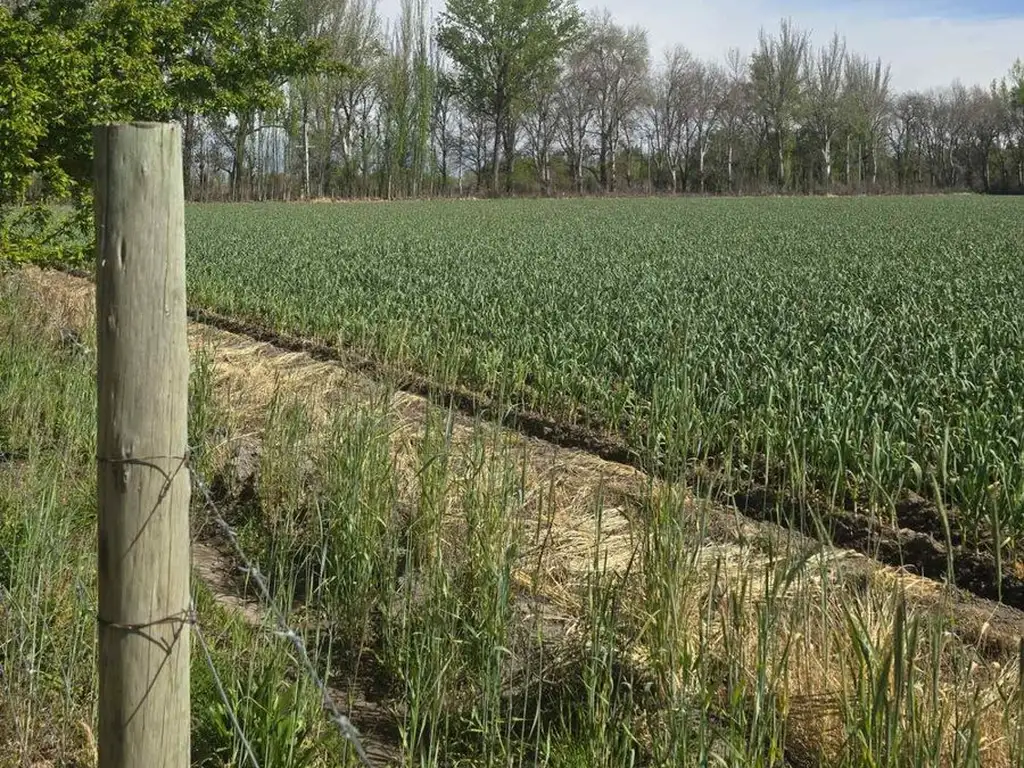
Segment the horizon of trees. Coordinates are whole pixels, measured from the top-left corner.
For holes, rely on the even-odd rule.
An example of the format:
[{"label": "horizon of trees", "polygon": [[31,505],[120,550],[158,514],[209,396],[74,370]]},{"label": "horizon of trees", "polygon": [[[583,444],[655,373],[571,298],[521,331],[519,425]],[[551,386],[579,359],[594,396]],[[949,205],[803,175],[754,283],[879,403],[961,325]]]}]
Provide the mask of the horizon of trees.
[{"label": "horizon of trees", "polygon": [[316,3],[316,27],[342,43],[338,54],[355,65],[351,75],[306,84],[271,121],[291,124],[268,147],[247,146],[246,179],[223,174],[229,163],[223,140],[206,143],[210,155],[193,161],[220,172],[190,192],[200,200],[237,195],[259,199],[287,197],[413,197],[423,195],[650,193],[880,192],[972,189],[991,192],[1024,190],[1024,66],[1018,61],[1001,81],[898,93],[892,89],[889,65],[849,50],[839,33],[824,47],[813,49],[807,32],[782,19],[776,31],[763,30],[750,55],[728,50],[721,61],[702,61],[680,44],[653,61],[645,29],[619,25],[607,11],[585,15],[566,0],[452,0],[431,28],[424,0],[404,0],[399,18],[392,24],[380,17],[372,0],[328,0]]},{"label": "horizon of trees", "polygon": [[[393,198],[460,195],[870,193],[964,190],[1024,193],[1024,64],[1018,59],[998,81],[903,92],[893,90],[889,64],[852,51],[838,32],[825,46],[813,47],[809,33],[785,19],[760,33],[749,54],[723,50],[721,60],[700,60],[681,44],[653,57],[644,28],[620,25],[607,11],[583,14],[571,0],[450,0],[436,21],[429,19],[426,0],[403,0],[398,18],[385,20],[371,0],[0,0],[0,36],[12,21],[48,40],[88,22],[109,36],[118,56],[102,55],[84,75],[103,83],[142,72],[146,103],[123,94],[124,105],[96,114],[177,119],[182,123],[186,193],[191,200],[248,200],[353,197]],[[25,107],[39,122],[18,135],[25,143],[21,197],[44,196],[50,157],[33,157],[31,135],[49,138],[51,117]],[[144,46],[131,34],[136,28],[156,32],[155,42]],[[122,28],[102,28],[126,18],[139,23]],[[13,76],[0,65],[0,87]],[[67,76],[56,87],[75,88]],[[65,152],[70,141],[48,151]]]}]

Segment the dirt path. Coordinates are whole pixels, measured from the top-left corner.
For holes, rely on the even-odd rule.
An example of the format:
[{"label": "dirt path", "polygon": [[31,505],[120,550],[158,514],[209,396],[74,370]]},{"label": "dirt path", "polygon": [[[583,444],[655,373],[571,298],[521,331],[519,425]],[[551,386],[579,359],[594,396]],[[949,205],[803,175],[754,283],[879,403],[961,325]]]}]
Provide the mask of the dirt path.
[{"label": "dirt path", "polygon": [[[633,467],[600,458],[589,452],[565,447],[493,425],[482,425],[464,414],[455,414],[452,425],[455,444],[465,447],[484,429],[492,444],[521,459],[527,495],[523,504],[524,558],[541,558],[545,583],[539,587],[551,604],[549,609],[566,617],[580,612],[578,596],[599,545],[610,570],[623,572],[633,557],[641,533],[636,521],[644,500],[667,489]],[[754,584],[771,564],[770,552],[814,552],[807,564],[807,589],[823,591],[825,581],[860,594],[905,594],[916,610],[943,615],[962,643],[982,656],[1002,661],[1013,657],[1024,631],[1024,613],[912,574],[906,569],[883,565],[852,550],[828,547],[768,522],[756,522],[727,507],[687,499],[687,509],[704,522],[706,541],[699,558],[722,571],[745,575]],[[434,406],[417,394],[387,391],[372,378],[339,362],[314,358],[307,352],[285,350],[266,341],[203,324],[190,323],[189,336],[193,349],[205,349],[212,357],[217,399],[229,407],[235,432],[258,446],[261,436],[258,429],[275,395],[283,392],[310,402],[315,413],[325,420],[341,403],[376,408],[385,397],[398,425],[393,438],[399,450],[412,450],[421,438],[425,421]],[[28,269],[14,276],[52,312],[54,327],[89,328],[93,317],[93,285],[87,280],[60,273]],[[209,542],[199,542],[193,554],[198,572],[221,602],[243,613],[251,621],[261,621],[260,609],[237,594],[225,574],[225,555]],[[832,658],[811,649],[792,680],[795,692],[820,698],[838,695]],[[354,721],[387,718],[373,703],[338,692],[352,707]],[[398,746],[382,736],[372,745],[383,763],[394,761]],[[795,738],[812,739],[794,722]],[[817,733],[822,724],[810,722],[807,733]]]}]

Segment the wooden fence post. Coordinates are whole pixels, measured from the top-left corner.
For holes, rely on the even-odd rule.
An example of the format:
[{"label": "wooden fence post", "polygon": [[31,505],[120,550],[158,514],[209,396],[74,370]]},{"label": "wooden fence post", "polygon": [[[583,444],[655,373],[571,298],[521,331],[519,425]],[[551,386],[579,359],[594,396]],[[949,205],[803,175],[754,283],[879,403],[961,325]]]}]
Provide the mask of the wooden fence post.
[{"label": "wooden fence post", "polygon": [[184,267],[184,212],[180,126],[173,124],[140,123],[99,126],[94,129],[95,184],[98,431],[98,641],[99,705],[98,752],[100,768],[187,768],[190,755],[189,648],[189,516],[190,482],[187,461],[187,409],[189,368]]}]

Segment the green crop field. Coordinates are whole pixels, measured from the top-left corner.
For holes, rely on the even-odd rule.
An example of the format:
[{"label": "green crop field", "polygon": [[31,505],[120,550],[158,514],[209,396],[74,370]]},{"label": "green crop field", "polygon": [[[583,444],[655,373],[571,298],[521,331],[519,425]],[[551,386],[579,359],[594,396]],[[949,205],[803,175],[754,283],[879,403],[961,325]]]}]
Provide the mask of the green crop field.
[{"label": "green crop field", "polygon": [[999,522],[1002,537],[1024,535],[1024,200],[971,197],[879,199],[589,200],[316,205],[206,205],[187,210],[190,302],[275,328],[346,346],[450,384],[457,383],[563,420],[584,419],[624,438],[645,457],[707,463],[740,477],[766,471],[789,492],[840,495],[885,506],[907,490],[957,507],[965,530],[980,522]]}]

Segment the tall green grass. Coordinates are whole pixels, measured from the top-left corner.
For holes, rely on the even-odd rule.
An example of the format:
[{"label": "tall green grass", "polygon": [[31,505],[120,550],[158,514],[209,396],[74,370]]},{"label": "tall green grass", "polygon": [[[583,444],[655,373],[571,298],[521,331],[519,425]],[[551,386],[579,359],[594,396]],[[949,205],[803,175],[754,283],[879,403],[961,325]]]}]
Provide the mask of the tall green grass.
[{"label": "tall green grass", "polygon": [[26,303],[3,285],[0,289],[0,670],[0,753],[10,755],[14,764],[42,755],[72,756],[87,755],[94,703],[95,507],[91,458],[94,454],[94,398],[88,350],[65,350],[40,344],[41,326],[25,319]]},{"label": "tall green grass", "polygon": [[[74,338],[51,325],[29,294],[6,283],[0,284],[0,765],[93,765],[95,761],[95,618],[96,614],[95,399],[95,359],[91,329],[80,329]],[[327,727],[319,712],[318,695],[297,681],[285,644],[272,641],[213,602],[202,584],[196,584],[200,631],[208,636],[216,666],[226,685],[229,702],[253,741],[262,765],[310,765],[311,744],[323,742]],[[238,764],[239,747],[209,670],[197,646],[193,666],[194,761],[198,765]],[[211,425],[208,369],[201,364],[194,370],[190,438],[201,446]]]}]

